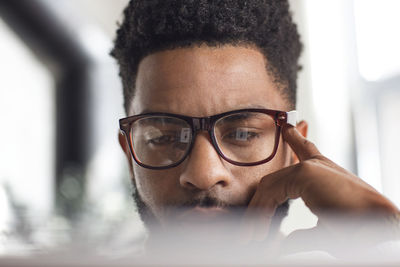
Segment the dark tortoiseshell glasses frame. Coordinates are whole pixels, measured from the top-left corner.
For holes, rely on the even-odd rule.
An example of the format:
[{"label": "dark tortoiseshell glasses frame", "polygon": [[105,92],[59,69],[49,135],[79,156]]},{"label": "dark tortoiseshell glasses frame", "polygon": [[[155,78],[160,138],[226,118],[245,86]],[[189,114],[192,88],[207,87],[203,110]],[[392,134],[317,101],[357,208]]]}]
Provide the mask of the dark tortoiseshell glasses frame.
[{"label": "dark tortoiseshell glasses frame", "polygon": [[[136,115],[120,119],[119,121],[120,129],[125,136],[128,143],[131,154],[137,164],[145,168],[157,170],[172,168],[183,162],[191,152],[196,136],[199,131],[207,131],[211,138],[212,144],[217,152],[223,159],[232,164],[239,166],[253,166],[266,163],[271,160],[276,154],[279,143],[280,135],[282,127],[286,124],[289,124],[295,126],[296,122],[296,111],[292,111],[288,112],[268,109],[240,109],[219,114],[207,117],[193,117],[175,114],[165,113],[149,113]],[[218,146],[214,131],[215,123],[223,117],[245,112],[268,114],[274,121],[276,126],[275,137],[275,142],[272,154],[265,159],[255,162],[246,163],[234,161],[226,157]],[[179,161],[166,166],[150,166],[143,163],[137,157],[133,148],[131,132],[132,124],[139,119],[155,117],[156,116],[165,116],[175,118],[185,121],[191,128],[192,136],[191,142],[186,152]]]}]

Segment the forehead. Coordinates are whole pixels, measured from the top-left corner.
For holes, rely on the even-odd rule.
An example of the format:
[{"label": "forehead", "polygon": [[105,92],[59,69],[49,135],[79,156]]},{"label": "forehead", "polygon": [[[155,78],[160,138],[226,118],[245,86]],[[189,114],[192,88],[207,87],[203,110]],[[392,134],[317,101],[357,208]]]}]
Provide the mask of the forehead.
[{"label": "forehead", "polygon": [[267,70],[267,61],[263,54],[254,48],[238,46],[209,47],[204,45],[199,47],[181,48],[154,53],[144,58],[139,65],[135,87],[136,91],[130,110],[129,115],[138,114],[149,111],[158,112],[167,112],[195,116],[208,116],[232,110],[243,108],[260,107],[285,110],[287,106],[272,77]]}]

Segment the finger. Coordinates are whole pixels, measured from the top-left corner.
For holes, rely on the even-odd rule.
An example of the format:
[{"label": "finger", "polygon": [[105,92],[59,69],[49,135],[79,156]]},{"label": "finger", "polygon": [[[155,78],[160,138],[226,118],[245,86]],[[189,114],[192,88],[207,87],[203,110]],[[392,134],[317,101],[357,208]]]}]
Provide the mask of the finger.
[{"label": "finger", "polygon": [[249,204],[242,221],[242,232],[241,239],[242,243],[247,243],[251,241],[261,241],[266,239],[269,233],[272,220],[275,214],[276,208],[290,198],[298,198],[303,190],[301,183],[295,184],[296,177],[295,170],[298,166],[293,165],[280,170],[263,177],[254,195]]},{"label": "finger", "polygon": [[313,158],[313,157],[321,155],[319,151],[315,145],[307,139],[300,134],[296,128],[292,126],[287,125],[283,127],[283,138],[289,145],[295,153],[299,159],[301,161],[302,161]]},{"label": "finger", "polygon": [[242,225],[242,230],[241,241],[244,243],[248,243],[252,241],[260,241],[265,240],[268,234],[271,222],[277,206],[277,203],[274,199],[275,197],[268,193],[269,190],[262,189],[258,189],[251,200],[245,213],[243,218]]},{"label": "finger", "polygon": [[272,216],[274,213],[274,208],[272,207],[270,211],[268,207],[262,208],[251,209],[247,210],[245,215],[242,221],[242,230],[240,238],[240,243],[247,244],[253,241],[262,241],[266,240],[269,232],[270,225],[272,220]]},{"label": "finger", "polygon": [[[292,149],[296,154],[300,161],[304,161],[308,159],[314,158],[318,156],[319,162],[326,166],[336,170],[344,174],[348,175],[352,177],[360,183],[365,185],[365,182],[361,179],[352,173],[345,169],[341,167],[329,159],[322,155],[314,144],[301,135],[299,131],[295,127],[291,126],[285,126],[283,129],[283,137],[285,141],[289,144]],[[372,187],[368,185],[372,189]]]}]

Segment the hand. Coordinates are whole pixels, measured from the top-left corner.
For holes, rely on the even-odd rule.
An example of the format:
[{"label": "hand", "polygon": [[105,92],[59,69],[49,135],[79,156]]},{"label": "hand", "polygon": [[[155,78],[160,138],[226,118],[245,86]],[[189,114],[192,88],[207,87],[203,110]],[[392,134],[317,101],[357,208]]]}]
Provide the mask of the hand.
[{"label": "hand", "polygon": [[[315,145],[302,136],[294,127],[288,126],[283,129],[283,138],[290,146],[299,159],[299,163],[285,168],[263,177],[249,205],[245,215],[245,232],[244,237],[245,241],[254,240],[263,240],[267,237],[270,224],[276,208],[287,200],[301,197],[305,204],[319,218],[317,227],[308,232],[320,232],[321,224],[324,229],[330,229],[333,235],[337,234],[334,229],[339,231],[329,215],[341,215],[354,218],[361,218],[372,214],[382,216],[398,215],[399,211],[391,202],[369,185],[353,174],[342,168],[321,154]],[[289,238],[296,234],[295,231]]]}]

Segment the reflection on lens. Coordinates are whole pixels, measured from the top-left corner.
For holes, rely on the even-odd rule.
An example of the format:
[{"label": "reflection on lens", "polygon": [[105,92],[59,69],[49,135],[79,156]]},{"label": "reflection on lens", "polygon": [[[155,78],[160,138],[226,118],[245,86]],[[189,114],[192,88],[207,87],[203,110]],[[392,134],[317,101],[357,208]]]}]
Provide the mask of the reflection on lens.
[{"label": "reflection on lens", "polygon": [[276,125],[274,119],[270,116],[266,114],[257,112],[243,112],[241,113],[233,114],[218,120],[215,125],[214,132],[217,143],[220,150],[228,159],[242,163],[251,163],[263,160],[269,157],[273,152],[275,144]]},{"label": "reflection on lens", "polygon": [[189,148],[191,142],[192,136],[190,125],[183,120],[177,118],[164,116],[155,116],[140,119],[134,122],[132,125],[131,135],[133,148],[136,158],[142,163],[149,166],[156,167],[168,166],[177,162],[183,158]]}]

